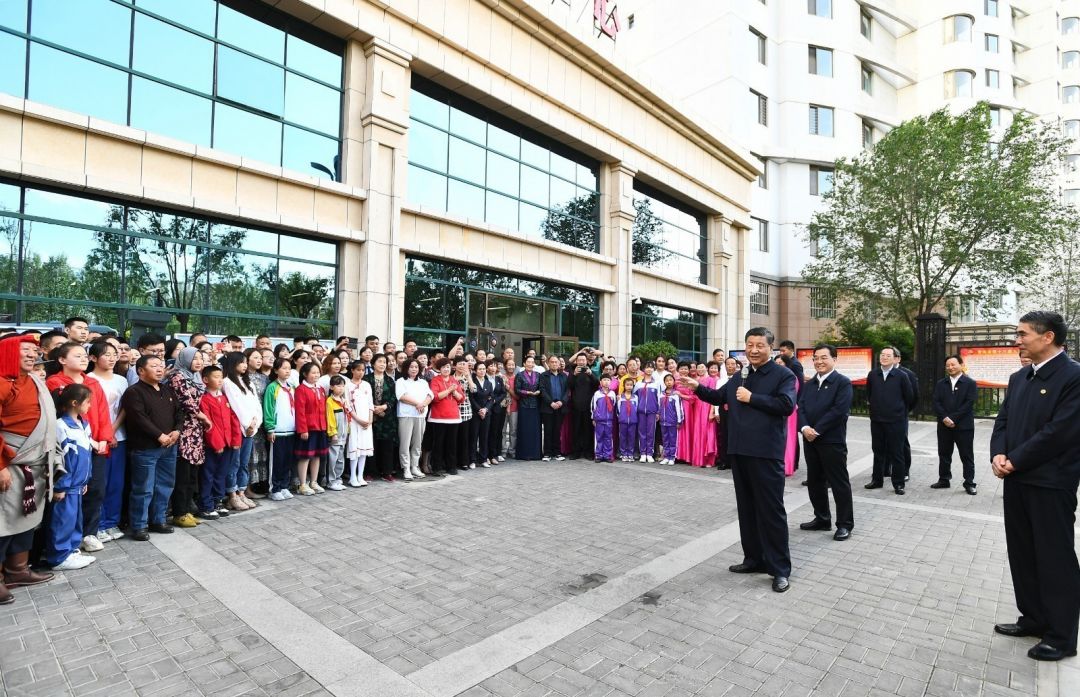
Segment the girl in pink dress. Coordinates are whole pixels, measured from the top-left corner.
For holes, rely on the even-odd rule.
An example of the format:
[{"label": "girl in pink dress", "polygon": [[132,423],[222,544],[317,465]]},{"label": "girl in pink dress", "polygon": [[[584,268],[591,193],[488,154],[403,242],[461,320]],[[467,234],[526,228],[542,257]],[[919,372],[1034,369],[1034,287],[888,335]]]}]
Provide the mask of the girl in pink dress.
[{"label": "girl in pink dress", "polygon": [[[699,401],[693,391],[678,385],[677,390],[683,401],[684,418],[683,422],[679,427],[676,454],[676,460],[685,463],[691,463],[695,446],[695,430],[692,416],[694,408]],[[686,362],[680,362],[677,366],[677,372],[679,376],[686,377],[690,375],[690,364]]]},{"label": "girl in pink dress", "polygon": [[[786,427],[785,470],[785,476],[791,477],[798,468],[798,458],[797,440],[799,436],[798,431],[798,411],[797,407],[788,418]],[[776,363],[790,370],[791,369],[790,360],[786,356],[780,355],[776,357]],[[802,386],[802,379],[796,379],[796,403]]]},{"label": "girl in pink dress", "polygon": [[[691,452],[690,464],[695,467],[710,467],[714,466],[717,450],[715,422],[712,414],[714,407],[704,401],[696,400],[693,406],[691,415],[686,418],[693,421],[693,437],[694,443]],[[697,378],[700,384],[711,389],[715,388],[719,382],[718,376],[709,374],[710,370],[708,365],[701,363],[698,367],[698,373]]]}]

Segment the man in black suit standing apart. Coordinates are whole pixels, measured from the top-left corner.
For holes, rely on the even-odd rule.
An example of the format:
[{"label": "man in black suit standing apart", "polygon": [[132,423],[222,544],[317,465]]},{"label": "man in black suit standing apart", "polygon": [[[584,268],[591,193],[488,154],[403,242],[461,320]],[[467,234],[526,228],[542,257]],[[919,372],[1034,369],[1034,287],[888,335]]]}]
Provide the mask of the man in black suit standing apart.
[{"label": "man in black suit standing apart", "polygon": [[1063,350],[1067,327],[1058,313],[1038,311],[1021,316],[1016,333],[1016,345],[1033,363],[1013,374],[994,426],[990,449],[994,475],[1004,480],[1004,514],[1007,548],[1019,617],[1016,623],[995,625],[996,632],[1010,636],[1039,636],[1042,640],[1027,652],[1032,659],[1053,661],[1076,655],[1078,626],[1080,622],[1080,569],[1074,547],[1074,526],[1080,470],[1080,367]]},{"label": "man in black suit standing apart", "polygon": [[933,406],[938,421],[937,434],[939,461],[939,479],[930,488],[941,489],[950,487],[952,454],[955,445],[962,463],[965,491],[970,495],[976,495],[976,485],[974,479],[974,460],[973,447],[975,423],[974,418],[974,406],[977,390],[975,381],[963,373],[963,358],[957,354],[946,358],[945,369],[947,376],[936,383],[933,398]]},{"label": "man in black suit standing apart", "polygon": [[750,365],[734,375],[719,389],[706,388],[690,377],[679,378],[680,384],[693,390],[701,401],[718,406],[729,405],[727,453],[731,459],[744,561],[728,568],[735,573],[765,572],[773,576],[772,590],[780,592],[788,591],[791,566],[786,513],[783,500],[785,483],[784,458],[787,419],[795,408],[796,392],[795,377],[789,369],[773,362],[771,356],[774,336],[767,328],[755,327],[745,334],[746,357]]},{"label": "man in black suit standing apart", "polygon": [[816,376],[804,384],[798,398],[798,424],[805,443],[805,451],[809,497],[814,509],[814,520],[800,525],[801,530],[828,530],[832,527],[828,495],[828,489],[832,488],[837,510],[835,540],[842,541],[848,539],[853,528],[853,508],[851,488],[847,468],[846,428],[851,406],[853,390],[850,379],[834,370],[837,353],[836,347],[828,344],[818,344],[814,350],[813,359]]},{"label": "man in black suit standing apart", "polygon": [[906,467],[904,459],[904,444],[907,439],[908,412],[915,402],[911,382],[899,366],[899,353],[893,346],[881,349],[879,356],[879,367],[868,373],[866,389],[868,397],[871,425],[872,449],[875,455],[872,479],[864,488],[871,489],[882,488],[885,472],[890,472],[895,493],[902,496],[905,492]]}]

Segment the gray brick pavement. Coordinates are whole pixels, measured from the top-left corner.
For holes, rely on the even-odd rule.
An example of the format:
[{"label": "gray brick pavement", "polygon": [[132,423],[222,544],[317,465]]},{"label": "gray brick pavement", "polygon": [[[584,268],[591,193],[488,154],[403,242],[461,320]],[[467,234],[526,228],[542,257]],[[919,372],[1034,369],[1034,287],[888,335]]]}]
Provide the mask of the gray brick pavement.
[{"label": "gray brick pavement", "polygon": [[[855,534],[847,544],[796,527],[811,514],[806,506],[789,515],[794,566],[791,593],[772,594],[766,577],[733,576],[725,567],[741,558],[737,543],[657,585],[611,605],[614,609],[561,634],[558,609],[607,594],[650,563],[734,522],[736,510],[728,473],[682,467],[615,467],[582,462],[511,464],[436,483],[381,485],[278,504],[181,534],[228,561],[229,572],[258,583],[316,627],[323,627],[401,676],[436,674],[482,642],[534,626],[555,641],[507,667],[491,656],[492,670],[460,695],[903,695],[1068,695],[1080,676],[1075,660],[1047,668],[1025,658],[1029,643],[992,635],[992,623],[1015,615],[1001,524],[1000,486],[986,466],[987,424],[977,436],[979,496],[927,488],[937,478],[933,436],[917,441],[908,496],[857,489]],[[7,695],[257,695],[365,694],[363,673],[320,686],[304,652],[292,652],[289,639],[268,642],[240,602],[227,604],[194,579],[208,570],[181,567],[155,546],[124,541],[108,545],[96,565],[36,588],[17,590],[17,604],[0,609],[0,693]],[[851,461],[869,453],[867,422],[852,420]],[[787,483],[794,501],[804,495],[801,471]]]}]

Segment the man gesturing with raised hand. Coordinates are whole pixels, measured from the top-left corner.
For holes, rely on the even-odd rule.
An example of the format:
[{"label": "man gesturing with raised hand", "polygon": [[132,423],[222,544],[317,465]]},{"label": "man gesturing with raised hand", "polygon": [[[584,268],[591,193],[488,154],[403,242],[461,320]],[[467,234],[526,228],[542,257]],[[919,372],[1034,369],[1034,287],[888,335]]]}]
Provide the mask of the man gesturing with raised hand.
[{"label": "man gesturing with raised hand", "polygon": [[773,334],[765,328],[755,327],[745,334],[746,356],[750,364],[717,389],[704,387],[690,377],[679,378],[682,385],[693,390],[702,401],[719,406],[727,404],[728,452],[732,465],[744,561],[728,568],[735,573],[765,572],[773,577],[773,591],[784,592],[788,589],[791,566],[786,513],[783,500],[785,478],[784,469],[787,417],[794,411],[796,398],[795,375],[788,369],[772,361]]}]

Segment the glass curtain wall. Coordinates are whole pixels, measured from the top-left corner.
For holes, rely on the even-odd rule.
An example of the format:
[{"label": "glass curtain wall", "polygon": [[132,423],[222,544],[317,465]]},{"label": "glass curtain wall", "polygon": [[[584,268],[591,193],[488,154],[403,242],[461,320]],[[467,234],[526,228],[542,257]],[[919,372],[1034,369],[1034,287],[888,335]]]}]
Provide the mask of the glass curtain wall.
[{"label": "glass curtain wall", "polygon": [[677,308],[653,304],[633,304],[632,317],[632,345],[636,346],[644,343],[656,341],[668,341],[677,348],[680,360],[705,361],[706,319],[703,313]]},{"label": "glass curtain wall", "polygon": [[640,183],[635,181],[633,202],[636,216],[633,228],[632,260],[634,264],[677,279],[686,279],[702,283],[707,283],[707,242],[706,223],[704,215]]},{"label": "glass curtain wall", "polygon": [[253,0],[1,0],[0,9],[0,91],[194,144],[212,147],[315,176],[339,179],[344,43]]},{"label": "glass curtain wall", "polygon": [[[500,311],[506,315],[504,329],[518,330],[512,315],[516,312],[526,318],[534,308],[541,311],[535,315],[537,325],[520,325],[520,330],[539,334],[577,337],[581,345],[597,345],[599,298],[595,292],[425,259],[410,257],[407,261],[405,304],[405,338],[414,340],[422,347],[446,349],[458,336],[467,335],[469,326],[478,326],[477,318],[485,317],[488,324]],[[488,308],[485,304],[489,298],[497,298],[499,304]]]},{"label": "glass curtain wall", "polygon": [[131,311],[160,312],[170,317],[167,331],[251,334],[264,332],[289,335],[307,331],[326,337],[335,335],[337,244],[197,217],[0,182],[0,322],[27,324],[58,322],[75,313],[123,331]]},{"label": "glass curtain wall", "polygon": [[589,251],[599,251],[599,196],[597,163],[420,77],[414,76],[410,99],[409,158],[407,199],[413,203],[477,220]]}]

